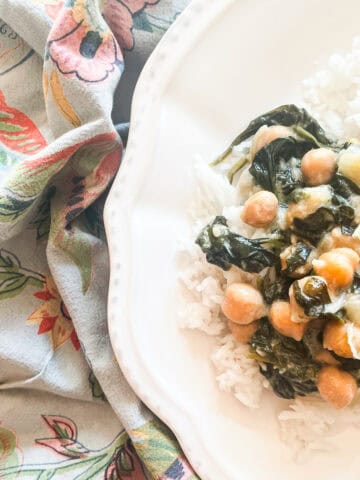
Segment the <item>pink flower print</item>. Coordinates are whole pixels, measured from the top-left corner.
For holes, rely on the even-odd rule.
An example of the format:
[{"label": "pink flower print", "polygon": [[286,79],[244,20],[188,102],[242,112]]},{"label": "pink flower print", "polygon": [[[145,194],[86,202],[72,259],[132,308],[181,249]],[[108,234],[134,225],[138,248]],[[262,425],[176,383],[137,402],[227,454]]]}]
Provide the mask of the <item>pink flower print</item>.
[{"label": "pink flower print", "polygon": [[84,20],[76,21],[73,16],[73,11],[68,8],[64,8],[57,18],[55,22],[48,41],[47,50],[47,56],[51,58],[61,73],[67,76],[76,77],[85,82],[100,82],[104,80],[112,73],[118,69],[122,72],[123,66],[123,61],[121,52],[113,36],[110,31],[101,32],[95,29],[93,31]]},{"label": "pink flower print", "polygon": [[134,46],[134,40],[132,31],[133,25],[133,15],[139,12],[148,6],[156,4],[160,0],[107,0],[104,7],[103,14],[110,28],[114,34],[121,48],[127,50],[131,50]]},{"label": "pink flower print", "polygon": [[52,449],[63,456],[71,458],[85,458],[89,452],[89,450],[77,441],[77,429],[75,424],[70,418],[59,416],[47,416],[43,415],[43,419],[47,424],[51,432],[55,436],[47,438],[37,439],[36,443]]},{"label": "pink flower print", "polygon": [[45,3],[45,10],[48,16],[53,20],[55,20],[62,8],[64,4],[64,1],[62,0],[57,1],[59,2],[54,2],[54,1],[47,3]]}]

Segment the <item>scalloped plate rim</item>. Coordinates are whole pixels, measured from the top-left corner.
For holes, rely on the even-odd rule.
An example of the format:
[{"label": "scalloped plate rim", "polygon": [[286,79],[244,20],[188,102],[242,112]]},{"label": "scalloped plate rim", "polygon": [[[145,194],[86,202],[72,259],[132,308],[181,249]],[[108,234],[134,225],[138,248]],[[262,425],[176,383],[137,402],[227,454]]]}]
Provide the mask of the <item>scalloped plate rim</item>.
[{"label": "scalloped plate rim", "polygon": [[[133,368],[129,367],[129,360],[132,356],[130,344],[136,349],[136,343],[132,337],[126,347],[120,345],[119,332],[121,325],[116,313],[121,303],[125,301],[125,289],[119,296],[118,286],[121,282],[121,275],[116,274],[119,269],[124,270],[123,265],[127,263],[126,249],[131,249],[128,236],[121,236],[122,254],[117,253],[117,244],[120,235],[117,225],[131,224],[127,212],[131,205],[130,196],[134,193],[133,186],[130,186],[128,175],[137,149],[137,139],[146,128],[146,118],[152,116],[147,109],[155,102],[159,101],[160,94],[165,88],[174,70],[199,35],[210,25],[213,20],[237,0],[228,0],[193,0],[185,9],[161,39],[146,63],[137,83],[132,103],[130,129],[127,147],[121,167],[114,181],[105,205],[104,218],[109,246],[110,266],[110,277],[108,303],[108,323],[110,338],[116,358],[126,379],[139,398],[160,418],[172,429],[189,461],[202,480],[212,480],[220,478],[224,480],[233,480],[209,454],[200,433],[194,429],[190,412],[186,412],[177,405],[167,402],[164,396],[161,396],[149,377],[138,378]],[[180,33],[186,29],[186,42],[182,36],[181,53],[177,52],[169,61],[163,61],[169,48],[178,42]],[[149,96],[149,84],[154,91]],[[112,209],[113,204],[117,205],[116,209]]]}]

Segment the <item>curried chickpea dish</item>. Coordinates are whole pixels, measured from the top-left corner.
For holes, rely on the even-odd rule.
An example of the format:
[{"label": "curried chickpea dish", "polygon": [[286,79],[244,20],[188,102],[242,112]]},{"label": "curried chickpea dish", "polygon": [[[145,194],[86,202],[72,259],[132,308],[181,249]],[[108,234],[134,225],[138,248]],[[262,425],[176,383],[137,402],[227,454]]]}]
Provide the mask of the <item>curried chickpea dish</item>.
[{"label": "curried chickpea dish", "polygon": [[[228,321],[229,330],[238,342],[250,344],[249,354],[258,364],[260,372],[268,381],[275,394],[283,398],[289,399],[318,392],[322,398],[336,408],[346,407],[355,399],[360,380],[360,146],[356,140],[341,142],[331,137],[307,111],[294,105],[284,105],[254,119],[248,126],[213,163],[213,167],[228,165],[227,173],[230,182],[235,185],[239,175],[247,169],[252,178],[254,188],[246,201],[241,203],[241,221],[256,231],[256,235],[244,236],[223,216],[216,216],[199,234],[196,241],[206,256],[207,261],[224,270],[239,269],[252,275],[252,281],[230,283],[226,289],[221,311]],[[235,150],[241,153],[231,165],[228,161]]]}]

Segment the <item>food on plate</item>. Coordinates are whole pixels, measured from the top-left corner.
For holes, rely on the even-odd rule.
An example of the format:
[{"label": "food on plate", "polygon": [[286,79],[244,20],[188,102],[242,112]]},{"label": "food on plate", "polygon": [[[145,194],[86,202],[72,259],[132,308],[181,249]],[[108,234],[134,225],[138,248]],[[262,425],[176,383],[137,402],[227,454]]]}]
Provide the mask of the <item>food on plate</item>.
[{"label": "food on plate", "polygon": [[[260,372],[277,396],[288,399],[317,393],[334,408],[345,408],[353,402],[360,384],[360,226],[360,146],[354,142],[342,142],[329,135],[306,110],[293,105],[284,105],[257,117],[248,126],[212,164],[214,168],[226,174],[238,197],[232,206],[213,216],[199,232],[196,241],[210,265],[222,270],[227,281],[223,288],[223,297],[219,313],[226,321],[226,325],[236,342],[248,345],[248,357],[257,363]],[[234,151],[240,152],[236,161],[228,162]]]},{"label": "food on plate", "polygon": [[317,379],[317,387],[322,398],[331,404],[336,408],[343,408],[349,405],[353,400],[357,392],[358,386],[353,376],[345,371],[335,366],[326,366],[321,369]]},{"label": "food on plate", "polygon": [[283,300],[275,300],[270,307],[268,317],[269,315],[269,320],[273,327],[280,333],[285,336],[290,337],[298,341],[302,339],[304,335],[306,327],[306,322],[299,322],[297,323],[292,320],[291,313],[291,303]]},{"label": "food on plate", "polygon": [[243,343],[247,343],[258,328],[259,322],[255,321],[245,325],[241,325],[237,323],[230,321],[228,321],[228,327],[230,331],[234,337],[237,341]]},{"label": "food on plate", "polygon": [[249,225],[260,228],[265,227],[271,224],[277,215],[278,201],[276,197],[273,193],[263,190],[252,195],[245,203],[241,215],[242,220]]},{"label": "food on plate", "polygon": [[222,310],[227,319],[234,323],[241,325],[247,325],[264,316],[265,312],[265,307],[261,294],[257,289],[246,283],[233,283],[226,289],[224,300],[222,306]]},{"label": "food on plate", "polygon": [[301,161],[301,169],[306,185],[315,186],[321,185],[330,181],[334,174],[336,169],[336,157],[335,152],[328,148],[316,148],[312,149],[304,155]]}]

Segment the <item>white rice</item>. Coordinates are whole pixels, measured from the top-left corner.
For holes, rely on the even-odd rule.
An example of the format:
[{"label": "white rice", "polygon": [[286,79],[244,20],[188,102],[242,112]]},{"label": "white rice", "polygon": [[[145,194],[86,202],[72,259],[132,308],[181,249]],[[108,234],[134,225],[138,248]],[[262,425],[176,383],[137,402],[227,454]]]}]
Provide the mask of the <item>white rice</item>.
[{"label": "white rice", "polygon": [[238,400],[246,406],[252,408],[259,408],[261,396],[264,387],[267,386],[267,381],[259,372],[258,364],[248,357],[249,349],[248,345],[238,343],[230,333],[218,339],[218,345],[212,355],[212,359],[217,374],[216,378],[220,389],[226,392],[232,393]]},{"label": "white rice", "polygon": [[[199,329],[210,335],[217,336],[217,345],[211,357],[216,373],[216,378],[220,389],[233,395],[242,403],[250,408],[258,408],[264,388],[268,386],[267,382],[259,372],[258,364],[247,357],[249,346],[239,344],[229,332],[220,308],[226,286],[238,280],[256,284],[257,275],[243,272],[235,267],[226,272],[215,266],[208,264],[202,250],[193,242],[199,230],[217,215],[223,215],[227,218],[232,229],[249,238],[265,236],[266,232],[260,229],[254,229],[240,220],[241,204],[253,193],[259,189],[255,186],[247,168],[240,174],[236,187],[231,186],[221,171],[229,168],[229,164],[220,167],[220,174],[199,158],[196,162],[195,173],[198,187],[192,208],[193,234],[181,248],[182,264],[180,279],[186,299],[184,309],[181,313],[181,327]],[[354,38],[352,50],[348,53],[332,55],[323,69],[318,71],[314,76],[304,81],[304,99],[307,108],[320,122],[326,130],[342,139],[360,135],[360,38]],[[320,399],[317,395],[288,402],[288,408],[279,414],[282,440],[293,447],[297,453],[326,450],[333,447],[328,438],[350,425],[360,426],[360,401],[345,410],[337,411]],[[239,148],[230,161],[235,162],[242,152]]]},{"label": "white rice", "polygon": [[312,76],[304,81],[304,99],[311,112],[320,122],[324,128],[340,138],[344,138],[359,137],[360,121],[360,36],[353,39],[352,51],[344,53],[338,53],[331,55],[324,67]]}]

